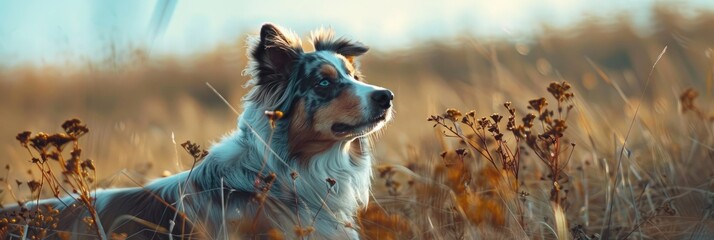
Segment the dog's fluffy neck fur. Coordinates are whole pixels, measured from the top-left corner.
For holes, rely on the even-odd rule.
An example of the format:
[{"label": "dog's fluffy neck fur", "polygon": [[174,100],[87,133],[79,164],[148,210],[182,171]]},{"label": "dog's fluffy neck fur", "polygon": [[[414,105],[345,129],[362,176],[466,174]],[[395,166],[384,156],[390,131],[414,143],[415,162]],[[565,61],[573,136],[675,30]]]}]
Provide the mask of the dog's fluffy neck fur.
[{"label": "dog's fluffy neck fur", "polygon": [[[191,177],[189,183],[204,191],[221,188],[221,177],[225,190],[252,193],[259,192],[255,185],[262,167],[262,177],[274,172],[277,178],[267,195],[273,202],[267,204],[273,207],[262,210],[268,219],[278,223],[273,226],[290,235],[298,225],[295,214],[295,194],[297,194],[300,222],[303,228],[314,227],[318,236],[329,238],[356,238],[354,230],[346,226],[357,227],[353,222],[353,215],[359,206],[366,206],[368,201],[371,176],[371,159],[367,153],[369,145],[367,138],[358,138],[347,141],[338,141],[322,153],[314,155],[308,161],[296,159],[287,149],[289,119],[280,120],[273,130],[262,108],[257,104],[245,102],[243,115],[239,118],[238,130],[226,136],[209,150],[210,154],[194,168],[192,176],[202,176],[202,178]],[[242,217],[253,218],[256,209],[230,209],[231,206],[248,205],[227,203],[226,212],[233,213],[226,215],[227,221],[238,219]],[[157,190],[177,191],[176,187],[162,184],[176,182],[175,180],[159,180],[148,186]],[[361,154],[356,154],[350,151],[354,144],[358,144]],[[327,178],[336,179],[336,184],[330,189]],[[185,180],[189,174],[183,173],[173,177]],[[210,224],[215,224],[220,222],[207,215]],[[293,185],[292,173],[298,173]],[[317,213],[315,225],[311,222]],[[235,179],[240,181],[227,182],[228,179]],[[323,208],[318,213],[313,210]],[[269,149],[265,143],[271,144]],[[217,200],[213,199],[214,206]],[[192,201],[200,203],[205,201]],[[193,206],[201,208],[206,206]]]}]

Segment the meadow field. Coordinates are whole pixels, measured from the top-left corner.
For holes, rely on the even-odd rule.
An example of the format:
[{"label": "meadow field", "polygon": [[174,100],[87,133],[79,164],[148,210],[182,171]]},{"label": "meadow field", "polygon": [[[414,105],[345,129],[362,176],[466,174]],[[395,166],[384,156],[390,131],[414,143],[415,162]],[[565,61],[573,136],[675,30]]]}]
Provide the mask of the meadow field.
[{"label": "meadow field", "polygon": [[[548,29],[532,39],[499,39],[465,35],[451,39],[435,39],[402,49],[373,49],[360,60],[367,81],[393,90],[396,117],[376,143],[372,203],[357,216],[364,239],[714,239],[714,115],[712,89],[714,82],[714,12],[701,12],[688,17],[662,6],[654,9],[651,29],[636,29],[625,15],[612,19],[589,18],[571,29]],[[70,61],[60,64],[0,66],[0,148],[2,152],[2,203],[32,199],[27,182],[41,177],[29,162],[30,156],[15,138],[21,131],[58,132],[63,121],[79,117],[91,130],[81,141],[84,156],[94,160],[97,176],[96,187],[130,186],[190,168],[193,159],[178,146],[187,139],[206,147],[235,128],[237,115],[206,84],[210,84],[240,112],[241,98],[247,91],[242,85],[249,79],[241,74],[246,64],[245,37],[190,57],[151,54],[147,50],[118,51],[102,61]],[[522,119],[532,113],[530,125]],[[517,137],[526,130],[533,136]],[[514,126],[507,123],[512,115]]]}]

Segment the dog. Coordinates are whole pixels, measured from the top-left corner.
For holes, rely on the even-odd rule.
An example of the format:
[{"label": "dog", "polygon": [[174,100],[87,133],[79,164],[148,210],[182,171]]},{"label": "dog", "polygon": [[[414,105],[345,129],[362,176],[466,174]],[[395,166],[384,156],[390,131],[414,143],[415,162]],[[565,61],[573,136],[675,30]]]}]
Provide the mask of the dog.
[{"label": "dog", "polygon": [[[191,170],[156,180],[143,187],[108,189],[96,191],[95,207],[106,236],[121,234],[129,239],[225,239],[237,236],[247,238],[266,238],[277,235],[291,239],[306,237],[312,239],[359,239],[354,213],[368,204],[372,174],[371,146],[374,138],[392,118],[394,111],[392,105],[394,94],[387,89],[365,83],[362,79],[357,58],[368,52],[368,47],[359,42],[335,37],[333,30],[321,29],[313,32],[310,39],[315,51],[309,52],[303,51],[301,39],[294,33],[267,22],[261,27],[259,36],[249,38],[248,56],[249,62],[244,74],[252,76],[246,85],[251,88],[242,100],[244,109],[238,120],[237,129],[209,149],[209,154]],[[26,209],[59,209],[57,231],[71,232],[75,239],[98,239],[84,220],[89,212],[70,195],[61,199],[50,199],[26,203]],[[266,112],[274,114],[267,118]],[[50,233],[48,237],[59,237]]]}]

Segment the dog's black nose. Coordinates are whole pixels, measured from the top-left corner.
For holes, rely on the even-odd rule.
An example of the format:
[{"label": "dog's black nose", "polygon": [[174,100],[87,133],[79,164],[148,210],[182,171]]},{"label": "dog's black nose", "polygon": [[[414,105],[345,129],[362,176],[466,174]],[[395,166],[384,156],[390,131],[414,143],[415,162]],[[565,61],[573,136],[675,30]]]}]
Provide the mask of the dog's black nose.
[{"label": "dog's black nose", "polygon": [[392,92],[388,90],[376,90],[378,91],[374,91],[371,95],[371,99],[373,100],[373,104],[376,104],[374,105],[383,109],[387,109],[391,107],[391,100],[393,100],[394,96]]}]

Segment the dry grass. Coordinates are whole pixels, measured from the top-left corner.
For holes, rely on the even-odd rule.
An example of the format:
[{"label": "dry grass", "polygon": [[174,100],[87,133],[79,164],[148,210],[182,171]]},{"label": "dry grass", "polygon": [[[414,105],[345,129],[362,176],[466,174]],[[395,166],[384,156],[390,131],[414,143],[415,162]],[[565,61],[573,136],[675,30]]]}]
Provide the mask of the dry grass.
[{"label": "dry grass", "polygon": [[[714,23],[714,13],[703,13],[691,20],[663,7],[654,10],[656,30],[640,36],[624,17],[609,25],[594,20],[565,31],[550,31],[530,41],[517,43],[466,37],[440,42],[424,43],[410,50],[385,52],[374,51],[363,58],[362,65],[368,81],[394,90],[397,119],[387,130],[376,151],[377,164],[372,205],[358,214],[358,224],[366,239],[508,239],[512,238],[557,239],[708,239],[714,237],[714,135],[711,104],[714,63],[714,36],[710,30]],[[27,182],[43,177],[37,170],[28,175],[27,153],[14,138],[20,130],[52,130],[65,119],[79,117],[94,129],[83,138],[83,156],[96,160],[96,186],[135,186],[121,172],[141,181],[190,168],[194,160],[177,151],[176,139],[191,139],[204,146],[235,128],[235,117],[204,83],[215,85],[235,107],[246,90],[240,87],[247,79],[239,74],[245,63],[242,40],[187,60],[153,56],[137,51],[102,62],[56,66],[0,68],[0,107],[3,116],[0,143],[10,170],[3,180]],[[14,193],[21,200],[31,199],[31,190],[26,186],[1,193],[8,203]],[[560,100],[555,85],[549,90],[547,84],[569,82],[571,98]],[[448,107],[479,110],[472,114],[441,114]],[[425,120],[431,115],[441,117],[442,125],[462,127],[453,131]],[[530,113],[535,117],[531,127],[522,119]],[[49,188],[43,188],[43,196],[53,196]],[[551,104],[546,107],[539,102],[543,96]],[[655,64],[666,45],[667,51]],[[513,102],[506,109],[502,103]]]}]

